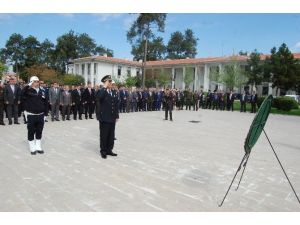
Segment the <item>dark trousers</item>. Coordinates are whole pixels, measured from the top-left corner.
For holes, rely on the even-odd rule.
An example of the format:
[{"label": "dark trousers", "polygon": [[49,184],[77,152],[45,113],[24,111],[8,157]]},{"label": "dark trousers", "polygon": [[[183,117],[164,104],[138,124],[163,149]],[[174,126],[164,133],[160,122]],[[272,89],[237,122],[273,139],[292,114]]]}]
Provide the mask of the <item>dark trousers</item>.
[{"label": "dark trousers", "polygon": [[94,111],[94,104],[92,103],[87,102],[84,106],[85,108],[85,117],[87,120],[89,114],[89,118],[92,118],[92,115]]},{"label": "dark trousers", "polygon": [[7,107],[7,115],[9,122],[12,122],[12,116],[14,119],[15,124],[17,121],[18,123],[18,104],[8,104]]},{"label": "dark trousers", "polygon": [[229,110],[233,111],[233,102],[229,102],[228,104],[227,102],[227,109],[229,112]]},{"label": "dark trousers", "polygon": [[73,119],[76,120],[77,118],[77,112],[79,116],[79,119],[83,118],[82,117],[82,105],[80,104],[75,104],[73,108]]},{"label": "dark trousers", "polygon": [[251,113],[256,113],[256,104],[257,103],[253,102],[251,104]]},{"label": "dark trousers", "polygon": [[170,119],[171,121],[172,119],[172,108],[174,107],[170,106],[169,107],[166,103],[165,112],[165,119],[168,120],[168,113],[169,111]]},{"label": "dark trousers", "polygon": [[1,104],[0,102],[0,123],[3,123],[4,117],[4,104]]},{"label": "dark trousers", "polygon": [[115,123],[100,122],[99,124],[100,130],[100,152],[106,154],[108,154],[112,152],[114,146],[115,130]]},{"label": "dark trousers", "polygon": [[137,102],[131,102],[131,111],[133,112],[137,112]]},{"label": "dark trousers", "polygon": [[51,117],[53,120],[55,116],[55,119],[59,119],[59,107],[60,107],[59,103],[54,103],[52,104],[51,105]]},{"label": "dark trousers", "polygon": [[62,108],[62,118],[64,121],[66,116],[68,120],[69,118],[70,120],[70,112],[71,106],[69,105],[63,105]]},{"label": "dark trousers", "polygon": [[240,112],[246,112],[246,102],[241,102],[241,107]]},{"label": "dark trousers", "polygon": [[44,114],[40,115],[28,115],[27,118],[28,140],[29,141],[35,140],[34,139],[34,137],[39,140],[42,138],[42,133],[44,125]]}]

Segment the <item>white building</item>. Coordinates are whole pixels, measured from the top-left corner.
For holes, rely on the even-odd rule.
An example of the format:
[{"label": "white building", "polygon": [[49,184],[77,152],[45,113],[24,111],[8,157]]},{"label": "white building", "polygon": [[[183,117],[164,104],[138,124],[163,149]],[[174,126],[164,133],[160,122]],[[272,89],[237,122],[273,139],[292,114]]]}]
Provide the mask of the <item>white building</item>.
[{"label": "white building", "polygon": [[[147,61],[145,66],[146,70],[146,77],[154,77],[162,71],[169,74],[171,79],[168,85],[170,87],[184,90],[185,88],[189,88],[191,90],[202,90],[204,91],[213,90],[217,87],[222,90],[226,90],[226,86],[211,79],[211,72],[213,68],[217,68],[221,72],[225,66],[234,62],[238,65],[242,67],[247,65],[248,56],[241,56],[237,56],[219,57],[184,59],[153,61]],[[125,59],[121,59],[104,56],[93,56],[89,57],[74,59],[74,64],[69,66],[69,73],[83,76],[85,79],[85,83],[91,82],[93,85],[100,84],[102,77],[109,74],[114,80],[124,81],[128,75],[135,76],[142,73],[142,62],[133,61]],[[271,94],[275,95],[275,91],[270,83],[265,83],[257,87],[257,92],[264,95]],[[193,82],[187,87],[185,87],[184,77],[186,76],[188,70],[193,76]],[[295,53],[294,57],[300,60],[300,53]],[[266,59],[266,55],[261,55],[262,60]],[[241,91],[242,86],[235,91]]]}]

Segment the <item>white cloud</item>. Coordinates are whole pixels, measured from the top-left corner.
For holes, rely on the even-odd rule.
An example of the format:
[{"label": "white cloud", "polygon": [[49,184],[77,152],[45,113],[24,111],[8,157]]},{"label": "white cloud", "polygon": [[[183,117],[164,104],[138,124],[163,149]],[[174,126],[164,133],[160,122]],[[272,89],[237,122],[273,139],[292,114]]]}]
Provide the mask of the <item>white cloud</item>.
[{"label": "white cloud", "polygon": [[300,49],[300,41],[295,44],[295,49]]},{"label": "white cloud", "polygon": [[109,20],[116,19],[120,18],[123,14],[117,13],[100,13],[98,14],[92,14],[95,16],[99,19],[100,22],[105,22]]}]

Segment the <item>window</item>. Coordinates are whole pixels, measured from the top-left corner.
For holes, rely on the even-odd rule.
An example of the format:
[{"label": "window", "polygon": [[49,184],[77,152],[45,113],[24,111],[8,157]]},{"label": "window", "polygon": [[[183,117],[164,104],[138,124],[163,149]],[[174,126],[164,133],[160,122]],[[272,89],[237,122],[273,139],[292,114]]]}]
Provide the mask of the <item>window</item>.
[{"label": "window", "polygon": [[131,76],[131,67],[128,67],[127,70],[127,76]]},{"label": "window", "polygon": [[136,68],[136,76],[139,76],[140,74],[140,68]]},{"label": "window", "polygon": [[118,66],[118,74],[116,75],[121,76],[121,71],[122,67],[120,66]]},{"label": "window", "polygon": [[89,63],[87,64],[88,68],[87,66],[88,70],[88,75],[91,75],[91,64]]},{"label": "window", "polygon": [[85,73],[85,64],[83,64],[81,65],[82,69],[82,73],[80,74],[84,75]]},{"label": "window", "polygon": [[98,74],[97,73],[97,63],[94,63],[94,75]]}]

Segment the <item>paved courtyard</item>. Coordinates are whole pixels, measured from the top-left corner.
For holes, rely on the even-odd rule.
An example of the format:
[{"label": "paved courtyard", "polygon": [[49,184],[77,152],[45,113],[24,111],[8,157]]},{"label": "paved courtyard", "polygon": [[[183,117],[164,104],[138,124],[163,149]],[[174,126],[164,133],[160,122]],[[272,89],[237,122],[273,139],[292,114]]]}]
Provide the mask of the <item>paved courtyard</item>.
[{"label": "paved courtyard", "polygon": [[[45,126],[43,144],[46,154],[33,156],[29,153],[26,137],[26,128],[25,124],[0,127],[0,211],[145,211],[300,211],[300,207],[283,173],[264,136],[260,138],[252,152],[240,189],[236,192],[237,179],[222,208],[218,207],[243,156],[243,144],[254,115],[249,113],[227,112],[201,110],[197,112],[191,111],[174,111],[174,122],[163,121],[163,112],[148,112],[129,114],[121,114],[116,130],[115,152],[120,155],[103,160],[99,155],[99,138],[98,122],[94,120],[55,122],[48,122]],[[265,128],[296,190],[300,195],[300,117],[271,115]],[[193,119],[200,123],[190,123]]]}]

